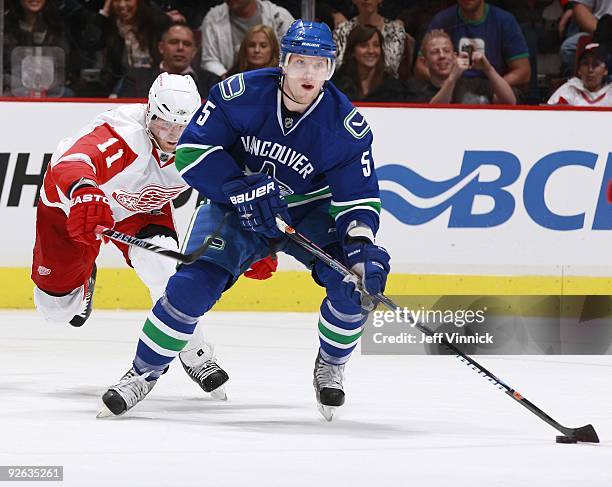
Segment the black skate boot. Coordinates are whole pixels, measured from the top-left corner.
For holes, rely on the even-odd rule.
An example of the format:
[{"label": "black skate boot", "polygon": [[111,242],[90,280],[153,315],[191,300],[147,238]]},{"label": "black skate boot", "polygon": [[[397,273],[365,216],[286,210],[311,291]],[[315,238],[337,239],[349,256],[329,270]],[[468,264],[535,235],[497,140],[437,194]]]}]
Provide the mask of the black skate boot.
[{"label": "black skate boot", "polygon": [[81,312],[73,317],[69,322],[71,326],[78,327],[82,326],[89,317],[91,315],[93,303],[93,297],[96,280],[97,270],[96,264],[94,263],[92,273],[87,282],[83,302],[83,308]]},{"label": "black skate boot", "polygon": [[102,396],[102,400],[105,406],[96,417],[103,418],[111,416],[118,416],[124,413],[133,407],[144,398],[152,389],[157,381],[147,381],[146,378],[149,374],[139,375],[133,367],[125,373],[117,384],[110,387]]},{"label": "black skate boot", "polygon": [[344,370],[344,364],[340,365],[329,364],[323,360],[319,350],[315,363],[313,384],[315,389],[318,409],[323,416],[327,421],[332,421],[334,415],[338,407],[344,404],[345,400],[345,395],[343,390]]},{"label": "black skate boot", "polygon": [[223,400],[227,400],[227,396],[224,389],[224,385],[229,378],[228,374],[217,364],[213,346],[205,342],[203,342],[196,347],[179,353],[179,358],[185,371],[193,381],[197,383],[204,391],[211,394],[214,399]]}]

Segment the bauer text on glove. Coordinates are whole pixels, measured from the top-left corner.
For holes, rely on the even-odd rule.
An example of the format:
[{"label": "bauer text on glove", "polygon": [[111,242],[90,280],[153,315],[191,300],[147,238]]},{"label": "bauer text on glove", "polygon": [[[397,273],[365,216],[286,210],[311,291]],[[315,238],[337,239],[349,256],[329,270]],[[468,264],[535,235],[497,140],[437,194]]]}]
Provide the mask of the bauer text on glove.
[{"label": "bauer text on glove", "polygon": [[258,173],[249,175],[224,183],[222,188],[229,200],[236,208],[239,214],[241,226],[244,230],[261,233],[269,238],[276,238],[282,236],[282,232],[276,227],[276,215],[280,215],[286,222],[290,223],[287,204],[281,195],[277,182],[267,174]]}]

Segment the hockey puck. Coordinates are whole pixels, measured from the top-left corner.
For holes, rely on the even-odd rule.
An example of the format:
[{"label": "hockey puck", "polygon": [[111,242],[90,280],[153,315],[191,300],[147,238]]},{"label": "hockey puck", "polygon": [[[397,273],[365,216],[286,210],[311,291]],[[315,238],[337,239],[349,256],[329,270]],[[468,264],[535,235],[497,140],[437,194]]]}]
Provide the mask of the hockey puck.
[{"label": "hockey puck", "polygon": [[556,436],[556,443],[569,444],[573,444],[578,443],[578,441],[576,437],[570,436],[566,436],[562,435],[564,436]]}]

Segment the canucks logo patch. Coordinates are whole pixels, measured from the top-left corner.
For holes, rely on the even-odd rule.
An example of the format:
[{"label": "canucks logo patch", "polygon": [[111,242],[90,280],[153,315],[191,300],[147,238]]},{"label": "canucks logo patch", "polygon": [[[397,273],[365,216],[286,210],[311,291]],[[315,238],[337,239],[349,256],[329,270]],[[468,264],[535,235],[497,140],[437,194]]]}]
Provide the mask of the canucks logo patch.
[{"label": "canucks logo patch", "polygon": [[206,243],[210,241],[209,248],[212,249],[220,250],[224,250],[225,246],[225,240],[222,238],[218,236],[214,237],[210,235],[206,237],[205,242]]},{"label": "canucks logo patch", "polygon": [[370,127],[365,119],[362,114],[359,113],[355,107],[347,116],[344,121],[344,125],[348,132],[356,138],[359,139],[363,138],[370,130]]},{"label": "canucks logo patch", "polygon": [[243,73],[239,73],[228,78],[220,83],[219,85],[222,97],[227,101],[238,97],[242,95],[245,91],[245,85],[244,80]]}]

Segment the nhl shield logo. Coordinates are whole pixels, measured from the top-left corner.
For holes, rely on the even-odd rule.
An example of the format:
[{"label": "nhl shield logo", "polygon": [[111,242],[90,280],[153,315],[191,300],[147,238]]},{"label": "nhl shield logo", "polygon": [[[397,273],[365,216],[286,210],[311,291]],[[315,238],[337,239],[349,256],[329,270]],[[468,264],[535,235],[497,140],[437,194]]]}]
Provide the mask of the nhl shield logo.
[{"label": "nhl shield logo", "polygon": [[293,126],[293,119],[290,117],[286,117],[284,121],[284,125],[287,130]]}]

